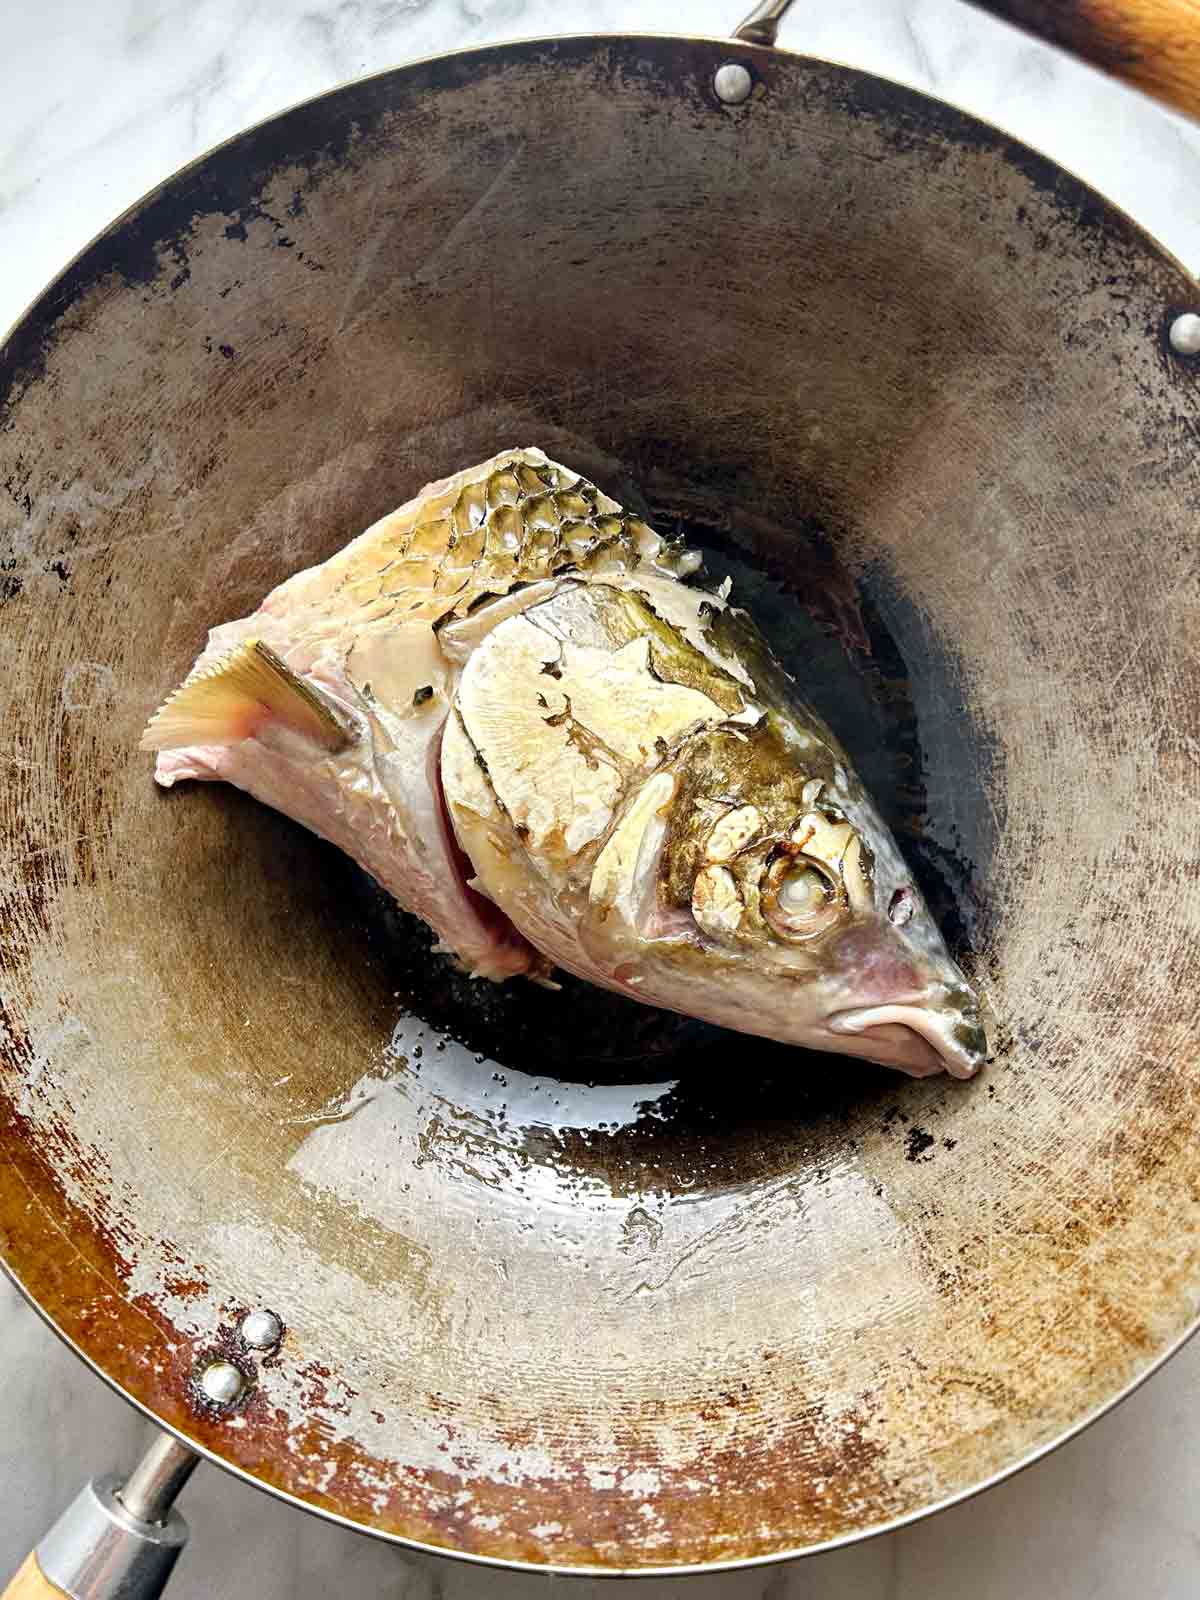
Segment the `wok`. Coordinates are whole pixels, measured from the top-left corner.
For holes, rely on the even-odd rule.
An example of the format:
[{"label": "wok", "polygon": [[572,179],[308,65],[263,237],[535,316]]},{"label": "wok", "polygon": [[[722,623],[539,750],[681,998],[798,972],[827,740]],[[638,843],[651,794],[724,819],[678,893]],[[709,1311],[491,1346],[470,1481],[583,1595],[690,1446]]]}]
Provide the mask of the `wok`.
[{"label": "wok", "polygon": [[[165,1508],[197,1451],[277,1494],[381,1537],[489,1561],[574,1571],[690,1570],[782,1557],[849,1541],[949,1503],[1037,1457],[1124,1394],[1193,1330],[1200,1290],[1199,800],[1198,285],[1128,219],[1046,159],[952,108],[863,73],[751,43],[618,36],[517,44],[433,60],[347,86],[255,128],[186,169],[120,219],[70,266],[8,337],[0,370],[3,997],[0,1254],[25,1293],[83,1358],[168,1432],[134,1482],[90,1488],[83,1511],[152,1592],[183,1535]],[[346,859],[229,789],[158,794],[134,748],[146,715],[187,669],[206,633],[439,474],[530,441],[699,542],[755,612],[853,754],[999,1024],[997,1060],[975,1083],[920,1082],[723,1033],[576,987],[560,996],[467,983]],[[41,1548],[45,1572],[76,1594],[110,1595],[68,1530]]]}]

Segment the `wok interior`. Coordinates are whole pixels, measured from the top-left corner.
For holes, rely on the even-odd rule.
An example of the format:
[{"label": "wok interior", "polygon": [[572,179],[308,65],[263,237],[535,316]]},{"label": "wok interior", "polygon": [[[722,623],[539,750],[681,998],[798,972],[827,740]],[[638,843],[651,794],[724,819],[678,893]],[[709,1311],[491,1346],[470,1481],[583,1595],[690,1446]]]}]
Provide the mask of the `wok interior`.
[{"label": "wok interior", "polygon": [[[761,88],[747,108],[719,108],[707,87],[726,47],[644,40],[516,47],[371,79],[265,126],[178,178],[91,250],[9,341],[0,440],[7,537],[3,582],[5,1047],[0,1247],[22,1281],[91,1360],[163,1419],[263,1482],[383,1533],[511,1560],[627,1568],[743,1560],[851,1536],[961,1493],[1051,1442],[1136,1377],[1191,1324],[1196,1300],[1197,721],[1194,471],[1197,374],[1164,356],[1159,329],[1187,282],[1137,231],[1047,164],[945,108],[843,69],[750,51]],[[562,996],[470,985],[340,856],[230,790],[155,791],[135,745],[146,714],[189,666],[209,624],[239,613],[435,476],[531,442],[705,545],[843,737],[1001,1024],[996,1064],[965,1087],[776,1048],[572,987]],[[188,1378],[210,1350],[234,1350],[239,1313],[265,1304],[289,1330],[236,1425],[197,1411]]]}]

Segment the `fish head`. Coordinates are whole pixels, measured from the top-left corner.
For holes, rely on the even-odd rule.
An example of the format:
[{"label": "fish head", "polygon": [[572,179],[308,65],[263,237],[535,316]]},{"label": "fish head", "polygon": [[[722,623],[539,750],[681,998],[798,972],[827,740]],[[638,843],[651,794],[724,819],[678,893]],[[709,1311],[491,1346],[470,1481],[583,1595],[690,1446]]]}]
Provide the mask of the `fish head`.
[{"label": "fish head", "polygon": [[943,1070],[968,1078],[988,1053],[978,999],[953,959],[891,835],[836,744],[763,715],[756,727],[725,725],[688,738],[635,795],[592,871],[592,906],[606,937],[625,957],[616,973],[649,999],[737,1028],[816,1049],[848,1053],[919,1076]]}]

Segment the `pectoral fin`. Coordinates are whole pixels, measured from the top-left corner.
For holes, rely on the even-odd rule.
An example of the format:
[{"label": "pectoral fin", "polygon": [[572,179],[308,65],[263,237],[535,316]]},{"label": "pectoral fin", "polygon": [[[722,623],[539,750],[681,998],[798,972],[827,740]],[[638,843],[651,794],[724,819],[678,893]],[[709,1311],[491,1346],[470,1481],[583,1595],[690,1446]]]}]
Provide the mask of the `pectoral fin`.
[{"label": "pectoral fin", "polygon": [[265,722],[275,719],[332,751],[346,748],[354,735],[331,700],[297,674],[263,641],[251,638],[213,663],[195,670],[151,718],[139,744],[145,752],[190,746],[232,744],[252,736]]}]

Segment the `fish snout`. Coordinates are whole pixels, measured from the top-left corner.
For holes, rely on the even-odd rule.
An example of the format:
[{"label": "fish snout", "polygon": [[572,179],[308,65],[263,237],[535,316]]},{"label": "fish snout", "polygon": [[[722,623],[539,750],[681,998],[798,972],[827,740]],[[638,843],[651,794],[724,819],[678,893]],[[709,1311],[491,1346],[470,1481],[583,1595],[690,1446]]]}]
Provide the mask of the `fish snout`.
[{"label": "fish snout", "polygon": [[855,1007],[832,1014],[826,1024],[833,1034],[856,1037],[861,1046],[861,1053],[868,1058],[918,1077],[942,1071],[963,1079],[973,1076],[987,1059],[987,1039],[978,1011],[921,1001]]},{"label": "fish snout", "polygon": [[834,957],[846,978],[837,1002],[826,1019],[825,1028],[840,1038],[854,1037],[858,1052],[867,1058],[920,1077],[943,1071],[960,1078],[971,1078],[987,1060],[988,1043],[977,998],[943,947],[930,951],[916,950],[896,936],[896,930],[867,927],[852,930],[839,945]]}]

